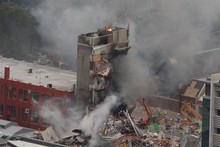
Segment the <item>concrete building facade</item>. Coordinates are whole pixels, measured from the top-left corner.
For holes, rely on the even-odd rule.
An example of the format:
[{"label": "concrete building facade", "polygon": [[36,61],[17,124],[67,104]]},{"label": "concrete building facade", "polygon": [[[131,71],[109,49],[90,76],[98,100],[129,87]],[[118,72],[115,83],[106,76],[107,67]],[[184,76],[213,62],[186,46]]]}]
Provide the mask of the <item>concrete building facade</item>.
[{"label": "concrete building facade", "polygon": [[211,77],[206,78],[205,95],[203,98],[203,104],[202,113],[203,117],[202,122],[202,147],[208,147],[206,146],[212,147],[216,147],[220,146],[220,73],[216,74],[212,74]]},{"label": "concrete building facade", "polygon": [[77,56],[77,97],[84,100],[85,105],[95,105],[103,101],[108,92],[108,90],[114,88],[114,82],[112,78],[114,68],[111,62],[115,57],[119,55],[126,54],[130,48],[129,43],[129,28],[107,27],[105,28],[99,29],[95,32],[88,33],[86,34],[82,34],[78,36]]},{"label": "concrete building facade", "polygon": [[212,75],[211,76],[210,94],[210,119],[209,136],[209,146],[211,147],[211,146],[215,147],[220,146],[220,74],[214,74]]}]

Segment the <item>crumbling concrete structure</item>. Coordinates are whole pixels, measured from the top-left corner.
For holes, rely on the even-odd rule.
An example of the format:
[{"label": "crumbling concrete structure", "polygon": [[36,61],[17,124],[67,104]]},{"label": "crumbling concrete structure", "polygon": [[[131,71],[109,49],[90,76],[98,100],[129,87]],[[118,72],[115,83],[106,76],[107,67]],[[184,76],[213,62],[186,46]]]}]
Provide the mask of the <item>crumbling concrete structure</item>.
[{"label": "crumbling concrete structure", "polygon": [[115,84],[112,77],[114,68],[111,62],[115,57],[122,54],[126,54],[130,48],[129,43],[129,27],[125,28],[111,27],[107,27],[102,29],[99,29],[95,32],[85,34],[81,34],[78,38],[77,55],[77,95],[79,99],[83,99],[85,105],[90,107],[102,102],[109,90],[113,90]]}]

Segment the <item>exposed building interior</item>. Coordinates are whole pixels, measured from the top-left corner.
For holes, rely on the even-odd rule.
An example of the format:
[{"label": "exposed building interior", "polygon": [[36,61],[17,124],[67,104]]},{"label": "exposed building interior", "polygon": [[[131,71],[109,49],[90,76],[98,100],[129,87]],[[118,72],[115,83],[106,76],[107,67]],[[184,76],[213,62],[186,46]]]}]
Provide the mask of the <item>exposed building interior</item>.
[{"label": "exposed building interior", "polygon": [[123,28],[113,27],[110,26],[102,29],[99,29],[95,32],[84,34],[78,36],[77,55],[77,97],[84,100],[85,104],[89,106],[90,105],[93,107],[98,104],[102,102],[106,96],[111,92],[109,91],[114,91],[117,83],[113,78],[114,76],[114,66],[111,61],[116,57],[120,55],[126,54],[130,48],[129,43],[129,25],[127,28]]}]

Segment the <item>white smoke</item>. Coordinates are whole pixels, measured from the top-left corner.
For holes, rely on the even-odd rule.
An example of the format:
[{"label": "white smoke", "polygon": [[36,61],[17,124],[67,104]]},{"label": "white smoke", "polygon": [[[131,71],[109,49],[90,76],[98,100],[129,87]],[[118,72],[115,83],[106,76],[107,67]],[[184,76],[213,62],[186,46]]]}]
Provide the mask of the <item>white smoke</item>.
[{"label": "white smoke", "polygon": [[[122,78],[118,79],[124,96],[139,96],[136,94],[130,95],[131,91],[141,91],[141,95],[146,95],[157,87],[163,87],[165,91],[169,91],[174,87],[177,82],[183,82],[190,79],[194,74],[199,72],[204,73],[211,68],[196,67],[194,60],[189,60],[189,56],[193,56],[197,52],[207,48],[207,41],[210,35],[218,23],[220,11],[220,0],[130,0],[61,0],[44,0],[41,5],[31,11],[40,23],[39,31],[44,39],[51,44],[56,52],[62,57],[67,57],[70,63],[75,63],[77,42],[77,35],[89,32],[94,31],[98,28],[111,24],[118,26],[126,26],[129,22],[131,27],[130,40],[132,47],[127,57],[119,58],[118,67],[122,73]],[[167,59],[177,57],[178,66],[167,64]],[[217,67],[218,62],[207,64],[213,68]],[[140,90],[140,88],[145,90]]]},{"label": "white smoke", "polygon": [[54,129],[59,137],[61,137],[61,138],[67,135],[71,135],[72,133],[72,129],[77,128],[79,123],[83,116],[81,112],[82,112],[78,106],[75,106],[71,108],[68,108],[64,115],[62,110],[55,105],[49,103],[45,103],[41,108],[39,112],[39,114],[43,119],[44,123],[51,125]]},{"label": "white smoke", "polygon": [[94,111],[93,111],[84,117],[80,123],[80,127],[85,133],[85,135],[87,135],[91,136],[90,145],[90,146],[94,146],[98,143],[99,139],[98,132],[100,132],[104,125],[104,121],[105,123],[110,112],[110,110],[115,104],[116,106],[117,100],[118,102],[118,97],[114,95],[112,95],[107,97],[106,97],[104,102],[98,105],[97,106]]},{"label": "white smoke", "polygon": [[100,138],[98,134],[104,126],[104,122],[106,121],[111,109],[118,102],[118,98],[115,94],[110,96],[106,97],[105,101],[97,106],[94,110],[87,115],[83,117],[82,111],[77,106],[73,106],[73,107],[68,109],[68,110],[65,115],[57,106],[56,106],[49,103],[44,104],[41,108],[39,114],[43,119],[45,123],[50,124],[54,129],[59,137],[64,137],[68,135],[71,135],[72,130],[77,128],[78,129],[82,129],[85,134],[86,135],[91,136],[90,145],[90,146],[94,146],[98,143]]}]

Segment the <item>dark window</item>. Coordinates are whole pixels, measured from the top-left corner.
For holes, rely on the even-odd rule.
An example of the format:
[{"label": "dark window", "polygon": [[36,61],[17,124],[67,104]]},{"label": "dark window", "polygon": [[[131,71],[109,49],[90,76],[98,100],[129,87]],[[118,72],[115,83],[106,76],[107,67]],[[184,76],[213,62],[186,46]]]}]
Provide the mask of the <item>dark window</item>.
[{"label": "dark window", "polygon": [[12,88],[12,98],[16,99],[16,88]]},{"label": "dark window", "polygon": [[38,123],[39,121],[39,116],[37,111],[33,111],[32,109],[31,114],[31,121],[35,123]]},{"label": "dark window", "polygon": [[220,128],[216,128],[216,133],[219,134],[220,134]]},{"label": "dark window", "polygon": [[18,118],[20,121],[21,117],[21,108],[18,108]]},{"label": "dark window", "polygon": [[22,100],[23,98],[23,90],[21,89],[19,89],[19,100]]},{"label": "dark window", "polygon": [[38,103],[39,101],[39,93],[35,92],[32,92],[31,97],[33,103]]},{"label": "dark window", "polygon": [[220,97],[220,91],[217,91],[217,97]]},{"label": "dark window", "polygon": [[8,98],[12,98],[12,88],[10,87],[8,87]]},{"label": "dark window", "polygon": [[1,88],[1,95],[4,96],[4,85],[2,85]]},{"label": "dark window", "polygon": [[94,70],[94,63],[92,62],[90,62],[90,70]]},{"label": "dark window", "polygon": [[3,115],[4,111],[4,105],[2,104],[0,104],[0,115]]},{"label": "dark window", "polygon": [[43,98],[43,103],[46,103],[50,101],[51,97],[52,96],[48,95],[44,94],[42,98]]},{"label": "dark window", "polygon": [[220,110],[216,110],[216,115],[220,116]]},{"label": "dark window", "polygon": [[24,90],[24,101],[28,101],[28,90]]},{"label": "dark window", "polygon": [[210,90],[211,88],[209,84],[206,84],[205,89],[205,95],[210,96]]},{"label": "dark window", "polygon": [[7,111],[11,112],[10,111],[10,107],[11,106],[7,105]]},{"label": "dark window", "polygon": [[22,120],[24,120],[25,116],[25,110],[26,109],[22,108]]},{"label": "dark window", "polygon": [[16,107],[15,106],[11,106],[11,117],[14,118],[16,117]]}]

